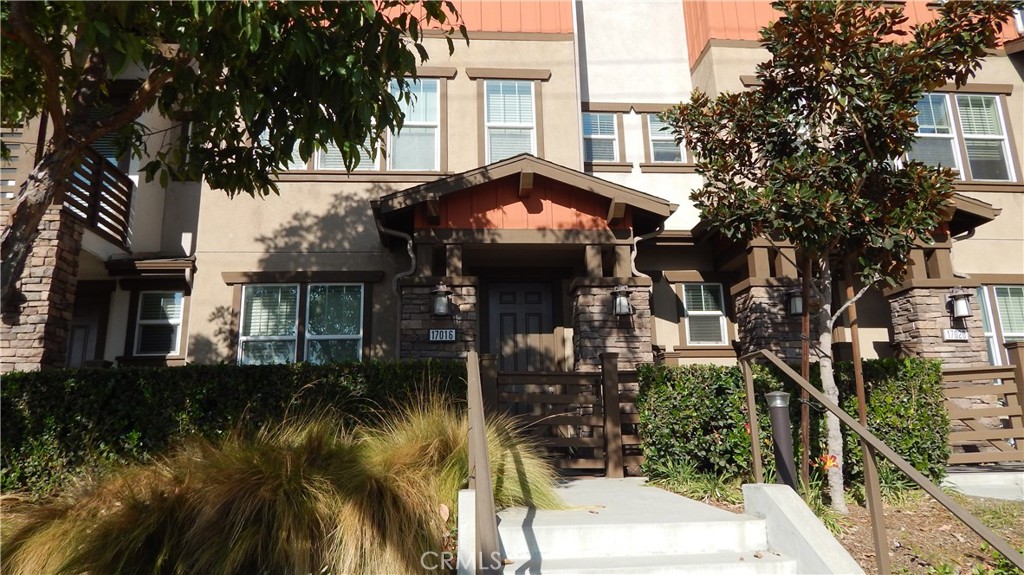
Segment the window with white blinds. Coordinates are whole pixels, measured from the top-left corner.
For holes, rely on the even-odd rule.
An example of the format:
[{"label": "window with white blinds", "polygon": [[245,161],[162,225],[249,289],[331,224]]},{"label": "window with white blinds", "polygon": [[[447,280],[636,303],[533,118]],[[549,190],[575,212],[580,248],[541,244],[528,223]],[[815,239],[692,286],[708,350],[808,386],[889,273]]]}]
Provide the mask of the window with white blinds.
[{"label": "window with white blinds", "polygon": [[959,172],[959,157],[957,145],[953,130],[948,96],[943,94],[927,94],[917,104],[918,115],[917,120],[918,125],[917,140],[907,154],[908,158],[935,167],[945,167]]},{"label": "window with white blinds", "polygon": [[960,124],[972,179],[1006,181],[1011,179],[1008,158],[1009,154],[1007,139],[1003,128],[999,103],[995,95],[957,95],[956,98]]},{"label": "window with white blinds", "polygon": [[[326,149],[319,152],[317,156],[316,170],[332,170],[345,171],[346,169],[341,151],[337,146],[332,145],[328,145]],[[374,147],[369,136],[357,150],[359,155],[359,162],[353,171],[373,171],[378,170],[377,161],[375,157],[371,156],[371,151]]]},{"label": "window with white blinds", "polygon": [[485,134],[487,163],[493,163],[523,153],[536,154],[536,135],[533,82],[529,81],[499,80],[487,80],[484,87],[485,97]]},{"label": "window with white blinds", "polygon": [[726,321],[722,286],[719,284],[701,283],[699,284],[683,284],[683,300],[685,319],[686,339],[687,345],[727,345]]},{"label": "window with white blinds", "polygon": [[[299,142],[296,141],[293,146],[292,155],[285,159],[286,165],[282,166],[284,170],[304,170],[308,168],[306,162],[302,161],[299,151]],[[270,142],[269,129],[261,133],[258,140],[261,145],[268,145]]]},{"label": "window with white blinds", "polygon": [[[918,117],[917,140],[907,154],[908,159],[920,161],[930,166],[947,167],[959,173],[961,180],[1009,181],[1013,179],[1013,168],[1010,158],[1009,143],[998,96],[978,94],[927,94],[917,103]],[[953,100],[956,104],[955,115],[950,107]]]},{"label": "window with white blinds", "polygon": [[135,335],[135,355],[144,356],[158,355],[160,356],[177,355],[179,351],[180,333],[182,320],[184,296],[183,292],[166,292],[148,291],[139,293],[139,302]]},{"label": "window with white blinds", "polygon": [[648,130],[650,141],[650,156],[652,162],[678,163],[683,161],[682,145],[677,144],[668,124],[663,121],[654,114],[647,115],[648,121]]},{"label": "window with white blinds", "polygon": [[994,365],[1006,365],[1009,360],[1004,344],[1017,341],[1024,341],[1024,285],[985,285],[978,288],[977,295],[990,362]]},{"label": "window with white blinds", "polygon": [[[243,285],[238,357],[239,364],[270,364],[303,361],[321,363],[360,360],[362,351],[364,295],[362,284],[293,284],[289,285]],[[300,313],[300,301],[305,303],[305,313]]]},{"label": "window with white blinds", "polygon": [[[439,127],[440,108],[439,95],[439,79],[422,79],[410,83],[411,102],[400,102],[402,112],[405,116],[402,130],[396,134],[391,134],[388,158],[390,170],[411,170],[434,171],[439,169],[440,132]],[[397,93],[397,85],[392,83],[392,92]]]},{"label": "window with white blinds", "polygon": [[618,144],[616,133],[615,113],[584,113],[582,118],[583,124],[584,162],[615,162],[618,158]]},{"label": "window with white blinds", "polygon": [[239,363],[244,365],[263,364],[288,363],[296,361],[296,349],[299,285],[247,285],[243,286],[241,318],[241,327],[239,335]]}]

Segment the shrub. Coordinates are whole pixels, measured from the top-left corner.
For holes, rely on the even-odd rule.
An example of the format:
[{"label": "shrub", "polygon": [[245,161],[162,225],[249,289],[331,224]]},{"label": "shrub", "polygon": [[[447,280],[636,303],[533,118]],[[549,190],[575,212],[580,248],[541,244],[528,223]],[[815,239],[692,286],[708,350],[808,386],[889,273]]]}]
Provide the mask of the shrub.
[{"label": "shrub", "polygon": [[[639,371],[641,392],[638,401],[646,471],[656,477],[673,475],[669,471],[683,466],[692,473],[703,473],[726,478],[752,476],[749,439],[743,426],[747,421],[744,384],[738,368],[706,365],[679,366],[645,366]],[[935,482],[942,480],[949,455],[948,439],[949,421],[942,391],[940,361],[913,359],[867,360],[863,361],[869,427],[875,435]],[[766,474],[772,472],[773,462],[770,440],[770,425],[763,393],[780,387],[797,397],[800,393],[796,384],[763,369],[755,369],[755,389]],[[860,444],[853,431],[844,426],[845,472],[850,485],[863,484],[863,465]],[[857,402],[851,362],[837,362],[836,372],[845,411],[856,418]],[[811,409],[811,460],[815,460],[823,454],[824,409]],[[887,462],[880,460],[880,475],[887,480],[887,488],[896,493],[908,486],[904,475]],[[790,412],[794,429],[798,429],[799,414],[798,403],[793,400]],[[816,370],[812,369],[812,384],[820,381]],[[799,461],[799,440],[794,438]]]},{"label": "shrub", "polygon": [[215,439],[236,428],[253,429],[287,415],[329,409],[347,425],[433,387],[452,397],[465,397],[465,368],[462,362],[398,362],[366,361],[357,363],[322,365],[299,364],[264,366],[199,365],[171,368],[138,368],[63,370],[5,374],[0,399],[0,474],[0,486],[5,491],[22,490],[43,496],[84,471],[142,459],[168,448],[178,438],[194,434]]},{"label": "shrub", "polygon": [[[646,473],[657,476],[661,467],[683,466],[698,473],[707,473],[717,477],[745,477],[752,474],[751,449],[743,378],[738,367],[728,367],[711,365],[665,366],[644,365],[638,369],[640,388],[637,405],[640,416],[640,434],[642,438]],[[764,458],[770,461],[770,425],[763,393],[781,387],[778,379],[767,370],[755,369],[760,434]]]},{"label": "shrub", "polygon": [[[338,418],[303,418],[264,428],[256,434],[235,433],[216,442],[196,438],[156,462],[125,469],[59,500],[42,505],[19,504],[4,508],[2,571],[11,575],[65,573],[217,573],[227,575],[257,573],[403,573],[421,572],[420,559],[425,551],[441,551],[451,527],[439,510],[442,504],[453,509],[466,479],[466,417],[446,399],[434,397],[407,408],[392,422],[347,429]],[[495,462],[516,461],[518,465],[494,465],[496,501],[548,507],[560,505],[552,490],[554,473],[509,419],[497,418],[488,423],[489,443]]]}]

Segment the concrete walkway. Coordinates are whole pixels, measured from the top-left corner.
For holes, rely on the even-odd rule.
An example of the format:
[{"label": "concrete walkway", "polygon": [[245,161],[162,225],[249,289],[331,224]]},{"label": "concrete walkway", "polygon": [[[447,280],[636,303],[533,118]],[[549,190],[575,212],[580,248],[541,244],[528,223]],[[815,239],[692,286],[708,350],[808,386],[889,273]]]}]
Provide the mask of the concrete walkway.
[{"label": "concrete walkway", "polygon": [[947,469],[948,474],[941,486],[953,489],[960,493],[970,496],[1019,501],[1024,501],[1024,462],[1013,462],[1004,464],[965,466],[952,466]]}]

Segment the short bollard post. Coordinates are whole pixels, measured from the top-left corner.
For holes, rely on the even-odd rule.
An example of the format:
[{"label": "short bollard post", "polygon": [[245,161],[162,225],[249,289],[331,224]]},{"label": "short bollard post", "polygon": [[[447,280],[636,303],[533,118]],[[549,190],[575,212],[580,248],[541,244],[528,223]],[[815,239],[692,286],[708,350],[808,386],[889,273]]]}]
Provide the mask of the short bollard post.
[{"label": "short bollard post", "polygon": [[778,475],[778,482],[790,486],[794,491],[798,490],[796,480],[791,422],[789,412],[790,393],[774,391],[766,394],[770,410],[770,417],[772,432],[774,456]]}]

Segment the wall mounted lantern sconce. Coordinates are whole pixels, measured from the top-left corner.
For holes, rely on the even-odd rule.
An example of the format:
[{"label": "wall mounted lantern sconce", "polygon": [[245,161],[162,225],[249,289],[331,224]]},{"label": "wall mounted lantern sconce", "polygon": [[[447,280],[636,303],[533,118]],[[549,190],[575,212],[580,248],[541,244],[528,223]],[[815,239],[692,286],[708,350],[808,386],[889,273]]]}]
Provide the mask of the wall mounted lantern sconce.
[{"label": "wall mounted lantern sconce", "polygon": [[963,321],[972,316],[972,312],[970,302],[971,293],[960,286],[951,290],[947,299],[947,309],[953,319]]},{"label": "wall mounted lantern sconce", "polygon": [[792,290],[785,293],[785,304],[786,314],[789,316],[799,316],[803,314],[804,308],[804,302],[802,292],[797,290]]},{"label": "wall mounted lantern sconce", "polygon": [[635,310],[629,300],[629,289],[623,285],[615,287],[612,291],[613,298],[612,303],[612,313],[617,317],[633,316]]},{"label": "wall mounted lantern sconce", "polygon": [[432,315],[442,317],[449,317],[453,315],[452,310],[452,303],[451,299],[453,290],[441,282],[431,291],[432,297],[432,306],[431,304]]}]

